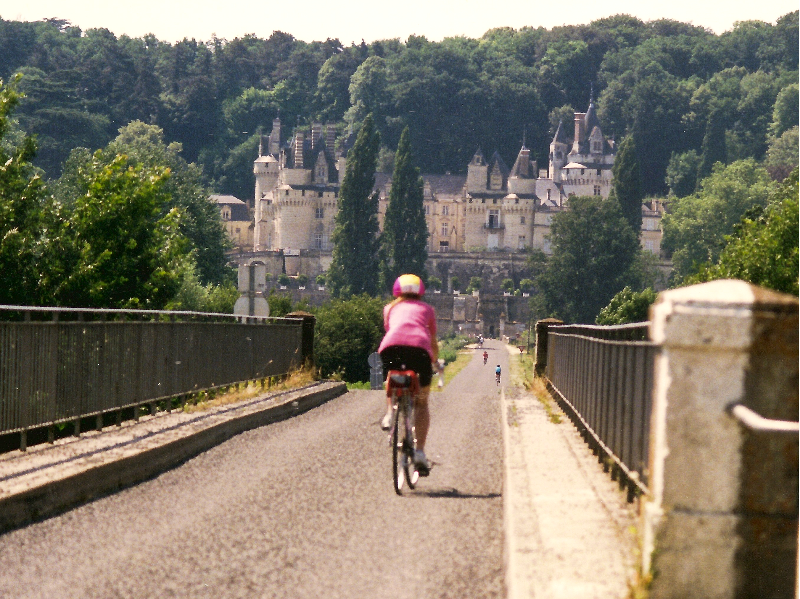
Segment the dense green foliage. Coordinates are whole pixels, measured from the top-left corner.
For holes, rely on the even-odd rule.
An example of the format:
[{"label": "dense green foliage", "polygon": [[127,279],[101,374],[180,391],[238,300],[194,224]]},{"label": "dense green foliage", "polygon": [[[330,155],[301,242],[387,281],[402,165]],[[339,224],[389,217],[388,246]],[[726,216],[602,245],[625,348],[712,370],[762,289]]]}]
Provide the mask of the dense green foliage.
[{"label": "dense green foliage", "polygon": [[[54,184],[55,194],[47,190],[30,162],[37,148],[33,139],[8,134],[17,100],[16,82],[0,87],[0,163],[0,272],[1,282],[0,303],[105,308],[179,308],[209,311],[230,311],[237,294],[232,284],[202,286],[195,257],[215,248],[209,237],[187,238],[203,226],[220,228],[218,214],[205,208],[211,203],[197,185],[197,179],[181,177],[188,168],[175,156],[154,155],[159,145],[136,144],[148,135],[125,137],[136,127],[130,126],[108,148],[91,153],[83,148],[72,151],[61,178]],[[178,173],[173,182],[168,164],[176,165]],[[145,134],[157,135],[155,128],[142,125]]]},{"label": "dense green foliage", "polygon": [[612,196],[619,202],[623,215],[638,237],[641,228],[642,214],[642,202],[643,196],[641,186],[641,175],[636,154],[636,146],[633,136],[627,136],[620,145],[612,170],[613,175],[612,184]]},{"label": "dense green foliage", "polygon": [[385,271],[384,280],[390,285],[400,274],[411,273],[426,279],[425,263],[428,255],[427,250],[428,231],[423,204],[423,183],[418,168],[414,166],[411,150],[409,128],[404,128],[396,152],[389,201],[386,211],[382,238],[385,260]]},{"label": "dense green foliage", "polygon": [[[36,175],[31,162],[36,150],[34,140],[26,136],[18,145],[10,143],[0,145],[0,304],[26,305],[39,296],[39,282],[38,267],[41,259],[42,205],[45,193],[41,179]],[[19,100],[15,82],[7,86],[0,86],[0,138],[5,139],[9,129],[11,115]]]},{"label": "dense green foliage", "polygon": [[367,360],[370,354],[376,351],[384,334],[382,313],[384,301],[361,294],[345,300],[339,299],[327,303],[315,310],[316,321],[314,346],[316,363],[322,377],[327,377],[336,374],[347,382],[369,381],[369,366]]},{"label": "dense green foliage", "polygon": [[551,232],[553,254],[545,263],[536,279],[543,316],[554,316],[566,322],[592,323],[600,311],[616,293],[630,283],[637,284],[635,270],[637,258],[641,251],[635,234],[625,219],[616,200],[596,197],[575,196],[569,199],[569,210],[554,215]]},{"label": "dense green foliage", "polygon": [[753,160],[749,159],[735,162],[727,166],[717,163],[711,175],[700,182],[700,189],[694,194],[673,201],[662,222],[664,234],[662,247],[671,254],[674,266],[674,277],[677,282],[694,273],[702,264],[716,262],[725,243],[725,236],[730,234],[747,210],[755,206],[765,206],[769,196],[776,186],[765,169]]},{"label": "dense green foliage", "polygon": [[82,190],[68,203],[54,203],[49,217],[48,244],[49,260],[42,274],[43,285],[55,305],[104,308],[165,308],[179,291],[186,262],[186,240],[179,230],[180,212],[174,208],[164,212],[169,196],[165,189],[168,172],[162,168],[152,168],[137,164],[130,165],[124,155],[108,156],[99,151],[76,174],[76,188]]},{"label": "dense green foliage", "polygon": [[348,156],[345,175],[341,186],[333,236],[332,262],[327,275],[327,282],[333,297],[346,297],[363,293],[375,295],[380,287],[378,276],[380,261],[380,244],[378,220],[378,193],[374,191],[376,161],[381,138],[374,128],[372,118],[368,115],[359,132],[355,143]]},{"label": "dense green foliage", "polygon": [[770,197],[765,209],[751,211],[735,229],[733,233],[725,238],[727,243],[720,253],[719,260],[714,264],[703,265],[697,274],[687,278],[687,284],[725,278],[736,278],[767,288],[798,295],[798,274],[800,267],[798,260],[798,241],[800,234],[798,226],[799,205],[798,170],[796,169]]},{"label": "dense green foliage", "polygon": [[596,319],[595,323],[599,325],[618,325],[631,323],[644,322],[649,319],[649,308],[656,300],[656,293],[651,287],[639,292],[633,291],[630,286],[626,286],[612,298],[608,305],[601,310]]},{"label": "dense green foliage", "polygon": [[[797,122],[798,23],[797,10],[770,24],[754,20],[737,23],[732,30],[718,36],[699,26],[664,19],[647,22],[622,14],[585,24],[552,28],[492,29],[478,39],[457,37],[434,43],[420,36],[343,47],[337,39],[306,43],[278,30],[265,40],[251,35],[229,40],[162,42],[151,35],[134,39],[97,28],[83,31],[65,21],[18,22],[0,19],[0,79],[24,71],[20,127],[38,137],[41,151],[36,161],[50,179],[59,177],[62,164],[74,147],[98,148],[106,146],[123,126],[137,120],[162,128],[167,143],[180,142],[186,162],[201,164],[207,186],[245,199],[252,195],[252,166],[260,133],[266,133],[277,114],[288,127],[320,120],[338,123],[343,135],[348,124],[358,127],[370,111],[387,149],[393,150],[407,125],[417,160],[427,173],[463,172],[476,146],[498,151],[511,164],[522,142],[523,130],[539,164],[546,164],[548,144],[558,120],[586,107],[593,83],[603,132],[618,138],[635,135],[644,195],[666,193],[665,176],[670,157],[694,150],[710,169],[714,157],[703,151],[703,139],[723,132],[727,159],[763,159],[771,136],[778,137]],[[706,144],[709,151],[723,146]]]}]

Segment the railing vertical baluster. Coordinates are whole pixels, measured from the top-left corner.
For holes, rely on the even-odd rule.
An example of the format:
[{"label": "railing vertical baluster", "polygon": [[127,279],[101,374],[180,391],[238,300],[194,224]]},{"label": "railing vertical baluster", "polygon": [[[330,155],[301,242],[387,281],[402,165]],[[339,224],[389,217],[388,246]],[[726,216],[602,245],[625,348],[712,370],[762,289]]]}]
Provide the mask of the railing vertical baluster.
[{"label": "railing vertical baluster", "polygon": [[637,324],[618,327],[601,327],[590,325],[550,325],[549,330],[547,375],[557,398],[575,417],[606,470],[611,466],[613,478],[619,477],[620,488],[628,487],[629,501],[639,492],[646,492],[647,474],[645,467],[647,461],[653,363],[657,348],[647,340],[647,324]]}]

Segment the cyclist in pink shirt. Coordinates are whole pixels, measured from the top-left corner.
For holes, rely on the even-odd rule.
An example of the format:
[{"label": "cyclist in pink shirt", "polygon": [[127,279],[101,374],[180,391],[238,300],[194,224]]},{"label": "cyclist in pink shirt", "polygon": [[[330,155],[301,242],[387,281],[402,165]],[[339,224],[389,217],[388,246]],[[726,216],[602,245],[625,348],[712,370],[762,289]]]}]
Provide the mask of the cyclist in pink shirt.
[{"label": "cyclist in pink shirt", "polygon": [[[397,298],[384,308],[384,328],[386,333],[378,349],[383,362],[384,371],[410,369],[418,374],[420,385],[420,394],[415,399],[415,427],[417,439],[417,449],[414,461],[421,474],[427,474],[430,467],[424,452],[425,443],[430,423],[428,400],[433,372],[432,363],[436,363],[438,356],[438,344],[436,338],[436,320],[433,308],[421,300],[425,290],[423,282],[417,275],[406,274],[398,277],[393,286],[393,295]],[[388,431],[392,416],[392,404],[387,384],[387,412],[381,422],[381,428]]]}]

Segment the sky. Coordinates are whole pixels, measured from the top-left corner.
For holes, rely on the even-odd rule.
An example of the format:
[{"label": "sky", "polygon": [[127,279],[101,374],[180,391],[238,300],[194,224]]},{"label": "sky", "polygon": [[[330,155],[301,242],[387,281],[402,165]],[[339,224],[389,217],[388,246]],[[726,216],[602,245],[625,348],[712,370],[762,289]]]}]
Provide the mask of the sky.
[{"label": "sky", "polygon": [[735,22],[755,19],[772,23],[781,16],[798,8],[798,0],[673,0],[666,2],[635,0],[616,0],[579,4],[572,10],[564,3],[541,3],[530,0],[507,0],[495,3],[484,0],[406,0],[402,3],[383,0],[305,0],[293,2],[255,2],[243,0],[138,0],[134,3],[96,0],[0,0],[0,16],[5,20],[33,21],[48,18],[66,19],[83,30],[102,27],[116,34],[139,37],[152,32],[159,40],[172,43],[185,38],[208,41],[214,37],[231,40],[249,33],[265,39],[278,29],[306,42],[336,37],[345,45],[382,39],[400,38],[403,42],[411,35],[423,35],[432,41],[455,36],[478,38],[487,30],[496,27],[542,26],[548,29],[565,24],[586,24],[596,19],[622,13],[633,15],[645,21],[667,18],[705,27],[719,34],[731,29]]}]

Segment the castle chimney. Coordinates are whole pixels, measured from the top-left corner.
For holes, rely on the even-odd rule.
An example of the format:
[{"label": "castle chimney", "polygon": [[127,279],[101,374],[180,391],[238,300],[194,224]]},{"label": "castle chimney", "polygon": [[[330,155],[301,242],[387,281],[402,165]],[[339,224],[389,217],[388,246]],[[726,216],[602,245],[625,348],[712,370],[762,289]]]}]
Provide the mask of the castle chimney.
[{"label": "castle chimney", "polygon": [[312,150],[318,150],[318,145],[322,136],[322,127],[321,123],[316,122],[312,124],[311,131],[311,138]]},{"label": "castle chimney", "polygon": [[304,140],[305,142],[304,133],[298,132],[295,136],[295,141],[293,150],[294,164],[294,169],[300,169],[304,168],[303,152]]},{"label": "castle chimney", "polygon": [[326,148],[330,157],[334,157],[335,153],[336,130],[335,125],[329,124],[325,126],[326,128],[325,140]]},{"label": "castle chimney", "polygon": [[580,146],[584,139],[585,135],[585,113],[574,112],[574,118],[575,132],[573,144],[573,151],[579,153],[580,151]]}]

